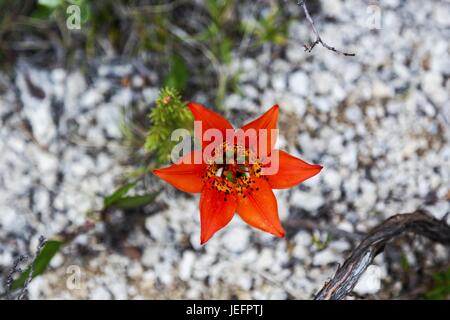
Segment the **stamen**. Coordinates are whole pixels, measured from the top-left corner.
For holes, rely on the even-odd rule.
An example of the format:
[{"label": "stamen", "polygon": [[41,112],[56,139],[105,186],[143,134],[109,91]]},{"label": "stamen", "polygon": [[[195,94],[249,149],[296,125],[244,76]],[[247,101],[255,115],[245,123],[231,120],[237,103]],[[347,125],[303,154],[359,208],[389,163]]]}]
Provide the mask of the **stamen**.
[{"label": "stamen", "polygon": [[[235,192],[245,197],[251,192],[259,190],[258,188],[253,188],[252,185],[256,181],[252,177],[266,177],[261,176],[262,163],[256,157],[252,156],[252,152],[246,147],[224,143],[221,147],[219,146],[215,154],[215,158],[209,160],[207,165],[207,169],[203,177],[205,181],[213,177],[214,181],[212,182],[211,187],[225,194],[224,200],[227,198],[225,196]],[[223,159],[225,155],[226,159],[226,162],[218,161]],[[251,158],[255,162],[250,162]]]}]

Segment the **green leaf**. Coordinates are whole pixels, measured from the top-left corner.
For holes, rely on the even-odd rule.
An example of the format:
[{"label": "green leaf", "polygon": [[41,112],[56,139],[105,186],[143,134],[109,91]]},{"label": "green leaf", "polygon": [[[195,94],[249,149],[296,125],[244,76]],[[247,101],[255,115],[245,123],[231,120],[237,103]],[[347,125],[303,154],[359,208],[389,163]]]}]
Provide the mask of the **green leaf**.
[{"label": "green leaf", "polygon": [[121,209],[132,209],[145,206],[153,202],[157,196],[160,192],[156,192],[150,193],[143,195],[131,196],[127,197],[123,197],[115,202],[114,206]]},{"label": "green leaf", "polygon": [[188,78],[188,69],[185,62],[180,56],[174,55],[172,58],[171,63],[170,70],[166,77],[164,81],[164,86],[174,88],[181,92],[186,86]]},{"label": "green leaf", "polygon": [[406,255],[402,255],[400,262],[401,268],[402,266],[403,271],[408,272],[409,272],[409,263],[407,258]]},{"label": "green leaf", "polygon": [[[52,240],[48,240],[45,244],[41,251],[34,261],[34,268],[32,278],[34,278],[39,275],[43,273],[46,269],[54,255],[58,252],[62,244],[62,241]],[[14,290],[23,287],[27,279],[30,272],[30,266],[12,283],[11,289]]]},{"label": "green leaf", "polygon": [[433,279],[434,285],[429,291],[425,293],[425,298],[432,300],[444,300],[450,298],[450,267],[446,271],[436,272],[432,275]]},{"label": "green leaf", "polygon": [[209,0],[206,2],[207,8],[211,16],[212,20],[220,24],[222,24],[224,21],[227,15],[228,9],[229,11],[235,1],[232,0]]},{"label": "green leaf", "polygon": [[55,8],[53,8],[41,5],[38,5],[36,9],[33,11],[31,16],[36,19],[40,19],[41,20],[50,18],[50,17],[53,13],[55,10]]},{"label": "green leaf", "polygon": [[213,19],[218,20],[220,16],[221,11],[219,5],[219,1],[217,0],[208,0],[207,3],[207,7]]},{"label": "green leaf", "polygon": [[231,61],[231,55],[232,43],[230,39],[228,38],[224,38],[220,45],[220,49],[221,57],[222,61],[226,64],[229,64]]},{"label": "green leaf", "polygon": [[136,182],[133,182],[121,187],[114,192],[110,195],[104,198],[104,209],[106,209],[115,204],[133,188],[136,184]]},{"label": "green leaf", "polygon": [[287,43],[287,37],[285,35],[281,34],[275,34],[273,37],[273,42],[278,45],[283,45]]},{"label": "green leaf", "polygon": [[146,151],[153,154],[156,165],[162,165],[168,162],[173,149],[173,147],[178,143],[171,140],[171,135],[174,130],[181,128],[187,129],[192,132],[193,128],[193,115],[182,100],[177,90],[171,87],[164,87],[161,90],[156,101],[156,106],[151,109],[149,116],[152,125],[148,132],[144,147]]},{"label": "green leaf", "polygon": [[81,23],[84,24],[90,19],[91,15],[91,9],[88,2],[89,1],[79,0],[78,1],[74,1],[74,4],[78,5],[80,7]]}]

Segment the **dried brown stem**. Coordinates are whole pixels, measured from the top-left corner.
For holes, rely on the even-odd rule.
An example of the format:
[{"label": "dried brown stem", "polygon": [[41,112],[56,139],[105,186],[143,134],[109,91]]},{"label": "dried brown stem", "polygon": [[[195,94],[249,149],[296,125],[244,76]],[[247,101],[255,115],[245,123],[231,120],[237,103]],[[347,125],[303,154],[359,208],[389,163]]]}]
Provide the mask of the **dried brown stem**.
[{"label": "dried brown stem", "polygon": [[319,32],[318,31],[312,18],[306,5],[306,0],[302,0],[297,3],[303,10],[306,18],[310,24],[313,31],[316,37],[315,41],[310,44],[311,45],[304,44],[305,51],[310,52],[314,49],[315,46],[319,44],[326,48],[327,49],[336,53],[339,54],[346,56],[355,56],[355,53],[352,53],[339,50],[334,47],[329,45],[324,41],[322,39]]},{"label": "dried brown stem", "polygon": [[[36,251],[32,261],[29,265],[29,270],[28,275],[22,288],[22,289],[17,297],[18,300],[23,300],[28,298],[28,288],[33,278],[35,267],[36,260],[47,241],[45,237],[40,236]],[[7,300],[13,299],[11,295],[11,291],[14,280],[14,276],[17,274],[21,274],[23,271],[20,265],[28,261],[30,257],[26,255],[20,255],[14,262],[13,266],[9,273],[7,277],[6,284],[6,293],[5,295]],[[0,298],[4,297],[2,295]]]},{"label": "dried brown stem", "polygon": [[383,251],[384,247],[389,241],[406,233],[411,232],[428,238],[445,245],[450,246],[450,227],[444,220],[437,220],[425,211],[418,210],[412,213],[398,214],[386,220],[371,231],[351,253],[345,261],[338,269],[333,278],[329,280],[315,296],[315,300],[339,300],[345,298],[353,289],[360,277],[378,254]]}]

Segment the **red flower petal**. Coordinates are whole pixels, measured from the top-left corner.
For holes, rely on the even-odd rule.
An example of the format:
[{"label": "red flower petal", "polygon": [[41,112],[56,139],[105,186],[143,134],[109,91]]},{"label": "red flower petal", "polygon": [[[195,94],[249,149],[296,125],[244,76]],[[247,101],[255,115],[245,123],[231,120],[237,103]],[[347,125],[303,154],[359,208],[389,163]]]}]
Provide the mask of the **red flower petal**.
[{"label": "red flower petal", "polygon": [[254,191],[249,191],[244,193],[245,197],[243,195],[239,195],[238,200],[237,212],[244,221],[250,225],[263,231],[268,232],[278,237],[283,237],[285,233],[279,219],[276,199],[268,182],[262,178],[252,178],[254,183],[250,184]]},{"label": "red flower petal", "polygon": [[202,153],[199,151],[195,151],[188,154],[181,159],[177,163],[165,168],[154,169],[152,172],[160,178],[171,184],[178,189],[185,192],[201,192],[203,187],[203,175],[206,169],[206,164],[194,164],[194,157],[197,159],[202,159]]},{"label": "red flower petal", "polygon": [[267,175],[268,181],[272,189],[279,189],[290,188],[314,176],[320,172],[323,166],[318,165],[312,165],[281,150],[274,150],[271,156],[273,158],[271,165],[277,165],[276,161],[278,160],[279,169],[277,174],[271,175]]},{"label": "red flower petal", "polygon": [[[196,121],[202,121],[202,128],[201,132],[195,132],[196,136],[203,139],[203,135],[206,130],[211,129],[217,129],[221,131],[225,141],[226,133],[226,129],[233,129],[233,126],[223,117],[219,114],[206,108],[201,105],[194,103],[189,103],[187,106],[191,111]],[[204,141],[202,146],[205,146],[212,142],[209,141]]]},{"label": "red flower petal", "polygon": [[[272,151],[275,145],[276,141],[276,136],[272,138],[271,135],[271,129],[277,129],[277,122],[278,118],[279,106],[275,104],[274,106],[258,118],[245,125],[241,128],[245,131],[249,129],[253,129],[257,130],[258,139],[258,155],[260,156],[268,154]],[[259,129],[267,129],[267,133],[265,139],[260,139]]]},{"label": "red flower petal", "polygon": [[214,181],[219,177],[214,177],[209,179],[205,185],[201,194],[200,203],[201,236],[201,244],[205,243],[219,230],[226,226],[230,222],[234,215],[237,205],[237,199],[234,193],[225,196],[225,193],[219,191],[213,187]]}]

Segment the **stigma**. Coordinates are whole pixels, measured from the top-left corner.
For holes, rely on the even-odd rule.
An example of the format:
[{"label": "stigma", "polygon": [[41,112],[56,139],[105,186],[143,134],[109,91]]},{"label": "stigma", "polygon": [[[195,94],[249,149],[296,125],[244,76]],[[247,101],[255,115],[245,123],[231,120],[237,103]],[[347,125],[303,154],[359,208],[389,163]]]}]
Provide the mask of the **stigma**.
[{"label": "stigma", "polygon": [[257,191],[258,188],[254,188],[255,179],[261,176],[262,163],[256,156],[254,152],[248,148],[240,145],[234,145],[226,142],[216,147],[211,157],[207,161],[207,166],[203,178],[204,182],[209,181],[208,186],[224,194],[226,199],[226,195],[235,194],[241,195],[245,198],[249,192]]}]

